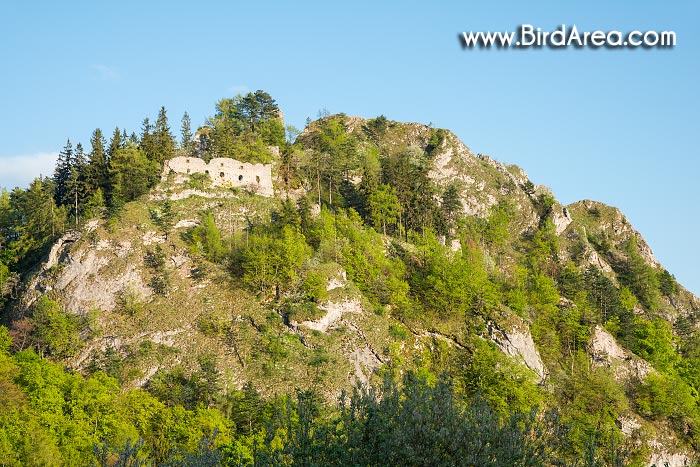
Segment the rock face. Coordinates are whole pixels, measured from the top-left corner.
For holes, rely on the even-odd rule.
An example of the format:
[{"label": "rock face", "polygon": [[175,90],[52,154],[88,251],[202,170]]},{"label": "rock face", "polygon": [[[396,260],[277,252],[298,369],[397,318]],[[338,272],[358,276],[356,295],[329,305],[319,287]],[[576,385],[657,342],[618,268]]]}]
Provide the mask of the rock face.
[{"label": "rock face", "polygon": [[617,342],[613,336],[600,325],[596,325],[590,343],[589,349],[593,363],[599,365],[605,365],[613,368],[614,374],[617,380],[625,380],[631,377],[641,380],[653,370],[649,363],[622,348]]},{"label": "rock face", "polygon": [[565,207],[554,210],[552,214],[552,220],[555,226],[556,234],[561,235],[571,223],[572,221],[571,217],[567,209]]},{"label": "rock face", "polygon": [[299,324],[302,326],[325,333],[333,326],[340,321],[344,314],[353,313],[358,314],[362,314],[362,305],[356,300],[347,300],[349,301],[337,302],[329,302],[319,306],[320,309],[326,311],[326,314],[318,320],[314,321],[305,321]]},{"label": "rock face", "polygon": [[171,172],[181,174],[191,174],[200,173],[209,175],[214,186],[235,187],[247,189],[261,195],[271,197],[274,193],[272,179],[272,164],[253,164],[242,162],[229,158],[214,158],[208,163],[198,157],[185,157],[181,156],[165,161],[162,175],[165,179]]},{"label": "rock face", "polygon": [[[694,465],[691,460],[687,455],[680,453],[671,453],[661,450],[653,453],[649,461],[649,466],[651,467],[655,466],[674,467],[682,467]],[[661,446],[652,446],[656,448],[661,448]]]},{"label": "rock face", "polygon": [[507,331],[499,327],[494,323],[490,322],[487,328],[491,340],[506,354],[517,358],[521,358],[526,366],[537,374],[540,382],[543,382],[546,376],[546,369],[536,348],[528,327],[523,321]]},{"label": "rock face", "polygon": [[599,361],[606,361],[610,362],[616,360],[622,360],[626,358],[626,354],[624,350],[616,341],[612,335],[599,325],[596,325],[593,336],[591,340],[591,351],[593,359]]},{"label": "rock face", "polygon": [[[152,293],[150,288],[146,286],[137,265],[126,261],[133,249],[131,242],[114,243],[104,240],[98,242],[94,245],[84,244],[81,232],[74,231],[66,234],[55,243],[49,253],[47,260],[28,283],[20,305],[14,312],[21,314],[28,310],[38,298],[51,291],[57,291],[62,297],[62,303],[66,311],[73,314],[82,315],[93,309],[110,310],[115,309],[120,294],[128,290],[143,298],[149,297]],[[158,243],[158,236],[153,232],[145,232],[143,244]],[[88,233],[96,229],[97,223],[92,223],[84,229]],[[121,268],[114,268],[115,260],[125,266]]]}]

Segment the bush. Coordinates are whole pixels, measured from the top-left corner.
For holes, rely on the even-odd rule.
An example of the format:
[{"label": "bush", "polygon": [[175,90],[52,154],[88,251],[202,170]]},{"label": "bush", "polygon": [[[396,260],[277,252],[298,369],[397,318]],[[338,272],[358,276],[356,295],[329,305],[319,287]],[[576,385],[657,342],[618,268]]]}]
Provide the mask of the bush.
[{"label": "bush", "polygon": [[319,271],[311,270],[306,273],[306,276],[302,284],[302,289],[304,292],[307,299],[313,302],[318,303],[322,301],[326,296],[327,292],[326,287],[326,277]]},{"label": "bush", "polygon": [[58,302],[42,296],[33,307],[32,319],[34,326],[33,336],[35,345],[40,352],[49,354],[57,358],[66,358],[74,356],[82,346],[76,318],[62,311]]}]

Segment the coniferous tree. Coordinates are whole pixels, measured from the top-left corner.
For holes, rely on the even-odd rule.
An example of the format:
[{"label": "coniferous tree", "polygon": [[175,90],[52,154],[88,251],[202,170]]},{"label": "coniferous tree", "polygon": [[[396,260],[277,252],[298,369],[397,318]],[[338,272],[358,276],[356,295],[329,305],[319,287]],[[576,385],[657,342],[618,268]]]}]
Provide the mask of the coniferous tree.
[{"label": "coniferous tree", "polygon": [[110,161],[117,151],[123,147],[122,136],[120,131],[118,127],[116,127],[113,134],[112,138],[110,142],[108,154]]},{"label": "coniferous tree", "polygon": [[74,157],[72,145],[69,139],[61,152],[59,153],[53,178],[55,185],[54,198],[57,205],[62,205],[65,203],[68,191],[68,185],[72,175],[72,168],[74,164],[73,158]]},{"label": "coniferous tree", "polygon": [[94,192],[100,188],[103,192],[107,189],[108,177],[108,168],[105,150],[106,142],[102,134],[101,129],[97,128],[93,133],[90,140],[92,149],[89,155],[89,160],[85,172],[85,181],[88,192]]},{"label": "coniferous tree", "polygon": [[368,219],[370,215],[370,209],[369,200],[377,190],[380,184],[381,167],[377,151],[369,151],[364,158],[364,163],[362,179],[359,185],[358,190],[360,199],[357,211],[363,218]]},{"label": "coniferous tree", "polygon": [[70,207],[69,212],[73,217],[75,225],[77,228],[79,220],[81,209],[89,195],[89,191],[86,182],[86,168],[88,163],[81,144],[79,142],[75,150],[70,167],[70,175],[66,185],[66,189],[65,198],[62,203]]},{"label": "coniferous tree", "polygon": [[459,191],[454,184],[450,184],[443,193],[441,203],[441,213],[445,221],[447,230],[446,234],[450,235],[457,219],[457,217],[461,211],[463,206],[459,195]]},{"label": "coniferous tree", "polygon": [[110,161],[110,184],[111,188],[110,197],[110,203],[112,207],[120,207],[125,203],[133,200],[145,193],[157,182],[159,167],[156,162],[148,159],[142,150],[131,145],[127,145],[127,147],[117,151]]},{"label": "coniferous tree", "polygon": [[35,179],[26,190],[16,189],[10,194],[10,205],[16,219],[13,229],[13,240],[9,256],[16,262],[24,261],[30,263],[37,259],[41,249],[63,231],[65,220],[65,210],[57,206],[55,193],[56,183],[48,177],[43,179],[39,178]]},{"label": "coniferous tree", "polygon": [[154,159],[156,150],[155,145],[155,139],[153,133],[153,125],[151,125],[149,118],[145,118],[142,123],[140,143],[139,147],[142,149],[149,159]]},{"label": "coniferous tree", "polygon": [[167,116],[165,107],[161,107],[155,127],[153,135],[155,140],[155,153],[153,159],[154,160],[160,163],[172,158],[174,155],[175,143],[175,139],[172,134],[168,125]]},{"label": "coniferous tree", "polygon": [[185,112],[182,118],[181,131],[181,147],[184,151],[187,156],[192,155],[193,151],[193,145],[191,129],[191,121],[189,116],[187,112]]}]

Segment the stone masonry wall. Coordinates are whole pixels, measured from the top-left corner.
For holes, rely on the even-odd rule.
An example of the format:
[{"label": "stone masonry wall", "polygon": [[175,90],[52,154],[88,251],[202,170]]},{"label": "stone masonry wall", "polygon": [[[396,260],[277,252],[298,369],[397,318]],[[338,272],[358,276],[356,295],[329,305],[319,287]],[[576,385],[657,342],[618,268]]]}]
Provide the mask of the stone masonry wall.
[{"label": "stone masonry wall", "polygon": [[213,186],[232,187],[247,189],[264,196],[274,196],[271,170],[272,164],[253,164],[242,162],[229,158],[214,158],[208,163],[198,157],[189,157],[179,156],[165,162],[163,173],[164,179],[171,172],[182,174],[206,173],[210,176]]}]

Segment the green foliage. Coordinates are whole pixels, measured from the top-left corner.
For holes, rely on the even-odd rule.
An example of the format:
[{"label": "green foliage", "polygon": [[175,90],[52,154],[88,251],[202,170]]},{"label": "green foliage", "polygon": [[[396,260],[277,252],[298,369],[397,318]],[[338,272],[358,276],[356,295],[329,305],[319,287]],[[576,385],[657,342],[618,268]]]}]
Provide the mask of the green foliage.
[{"label": "green foliage", "polygon": [[118,294],[117,300],[117,304],[121,310],[121,311],[130,316],[138,315],[143,308],[143,297],[135,287],[131,286],[128,286]]},{"label": "green foliage", "polygon": [[190,177],[187,183],[190,188],[197,190],[203,190],[210,186],[212,181],[210,175],[207,173],[195,173],[190,175]]},{"label": "green foliage", "polygon": [[184,153],[185,156],[192,156],[194,153],[194,144],[192,140],[193,137],[191,129],[191,120],[189,115],[186,111],[182,117],[181,126],[181,140],[180,147]]},{"label": "green foliage", "polygon": [[175,139],[171,132],[168,124],[167,115],[165,107],[161,107],[157,119],[152,135],[145,132],[147,144],[141,147],[149,159],[158,163],[159,167],[165,161],[174,157],[176,144]]},{"label": "green foliage", "polygon": [[463,207],[458,188],[455,184],[450,184],[443,193],[440,206],[442,214],[447,224],[447,234],[449,234],[451,229],[453,228]]},{"label": "green foliage", "polygon": [[658,273],[659,290],[663,296],[671,297],[679,293],[679,286],[675,279],[676,278],[665,269]]},{"label": "green foliage", "polygon": [[409,336],[409,331],[404,327],[400,325],[391,323],[389,326],[389,335],[393,338],[397,340],[406,340]]},{"label": "green foliage", "polygon": [[253,93],[220,100],[216,105],[216,115],[210,119],[210,123],[213,128],[213,151],[217,157],[235,157],[240,161],[269,163],[271,157],[266,147],[270,145],[277,146],[283,146],[285,141],[285,132],[282,121],[279,117],[279,109],[274,100],[266,92],[259,90]]},{"label": "green foliage", "polygon": [[174,225],[175,216],[174,215],[172,203],[169,199],[162,200],[157,209],[150,209],[149,212],[152,221],[162,230],[163,234],[167,236]]},{"label": "green foliage", "polygon": [[[153,250],[148,249],[144,258],[144,264],[151,269],[152,274],[149,285],[156,294],[162,295],[166,294],[170,284],[170,278],[168,270],[166,268],[166,259],[164,254],[160,245],[156,245]],[[126,304],[127,313],[134,315],[134,310],[132,305]]]},{"label": "green foliage", "polygon": [[513,208],[504,202],[493,206],[490,210],[489,216],[485,219],[472,216],[464,219],[460,223],[460,232],[463,244],[473,243],[477,243],[491,251],[496,252],[502,251],[510,239],[509,227],[513,213]]},{"label": "green foliage", "polygon": [[110,158],[109,171],[111,190],[109,194],[110,203],[114,207],[120,207],[125,203],[134,200],[147,192],[159,179],[160,166],[157,161],[149,159],[145,152],[132,146],[128,146],[122,149],[118,149]]},{"label": "green foliage", "polygon": [[199,369],[189,374],[181,365],[169,371],[160,370],[151,379],[147,388],[149,393],[167,405],[173,407],[181,406],[191,411],[201,405],[207,407],[211,405],[218,396],[221,390],[220,375],[215,357],[206,354],[199,357]]},{"label": "green foliage", "polygon": [[33,307],[32,320],[34,326],[33,341],[36,348],[41,352],[59,358],[64,358],[74,356],[82,345],[76,319],[62,311],[58,302],[42,296]]},{"label": "green foliage", "polygon": [[12,340],[8,329],[4,326],[0,325],[0,355],[9,352],[12,345]]},{"label": "green foliage", "polygon": [[190,238],[190,251],[196,255],[204,255],[208,260],[216,262],[223,258],[224,248],[221,239],[221,234],[217,226],[211,213],[207,212],[203,217],[199,225],[192,230]]},{"label": "green foliage", "polygon": [[505,416],[514,413],[526,413],[542,403],[543,395],[536,385],[535,375],[521,364],[515,362],[505,355],[492,344],[476,338],[473,342],[473,350],[467,355],[462,355],[458,360],[462,369],[458,372],[459,381],[467,395],[484,398],[495,412]]},{"label": "green foliage", "polygon": [[465,248],[455,253],[439,243],[433,235],[425,235],[419,242],[421,261],[410,271],[409,282],[411,289],[423,306],[426,311],[433,312],[443,319],[458,317],[464,319],[475,313],[487,317],[490,312],[496,308],[500,298],[498,289],[494,283],[489,279],[481,252],[475,248]]},{"label": "green foliage", "polygon": [[90,465],[92,467],[151,467],[152,463],[147,459],[144,450],[144,442],[140,440],[133,444],[131,440],[127,440],[124,446],[120,448],[117,452],[113,452],[105,441],[101,446],[95,446],[95,457],[97,461],[93,460]]},{"label": "green foliage", "polygon": [[383,114],[373,119],[368,120],[366,124],[367,131],[376,141],[384,135],[389,125],[389,121]]},{"label": "green foliage", "polygon": [[24,270],[38,260],[50,243],[58,237],[64,230],[66,226],[66,211],[64,207],[59,208],[54,201],[54,190],[55,186],[50,179],[37,179],[32,181],[28,189],[24,190],[17,188],[10,193],[9,200],[3,201],[3,230],[5,235],[3,240],[10,239],[2,254],[8,266],[17,266],[19,270]]},{"label": "green foliage", "polygon": [[436,202],[437,188],[429,176],[432,165],[430,158],[418,148],[410,147],[402,151],[391,154],[382,160],[382,180],[393,187],[401,207],[401,223],[407,231],[422,232],[436,227],[438,223],[437,215],[441,212]]},{"label": "green foliage", "polygon": [[[540,218],[537,230],[521,236],[523,216],[515,202],[500,199],[484,217],[462,217],[460,184],[437,186],[429,175],[448,134],[443,130],[418,130],[411,147],[394,139],[404,128],[380,115],[358,129],[344,114],[327,116],[310,125],[294,146],[285,142],[279,108],[265,92],[219,101],[211,126],[198,129],[199,143],[194,147],[188,115],[183,116],[181,154],[229,156],[253,162],[271,162],[268,145],[283,146],[279,173],[290,193],[306,190],[296,204],[288,197],[265,221],[247,197],[247,228],[224,239],[215,222],[223,213],[216,203],[189,234],[169,239],[174,223],[173,204],[166,200],[148,210],[152,221],[162,231],[170,249],[189,241],[193,279],[218,278],[224,263],[233,274],[230,286],[244,285],[260,295],[253,308],[269,320],[246,314],[249,303],[220,306],[208,297],[197,324],[205,337],[218,339],[236,356],[246,378],[286,382],[295,371],[306,368],[309,384],[329,393],[339,389],[325,380],[336,360],[331,352],[352,342],[350,326],[298,335],[288,332],[289,322],[320,318],[322,302],[356,296],[373,311],[357,319],[357,330],[388,364],[378,372],[408,375],[400,385],[388,379],[382,388],[359,388],[340,406],[321,405],[318,393],[304,391],[266,401],[249,383],[239,391],[218,371],[215,356],[203,354],[194,366],[164,367],[150,381],[147,392],[122,388],[105,372],[124,383],[135,379],[134,355],[162,360],[152,344],[108,348],[94,354],[87,379],[38,357],[28,348],[60,360],[75,356],[91,326],[61,310],[56,290],[35,302],[31,315],[0,329],[0,463],[6,465],[462,465],[621,465],[619,418],[634,411],[646,418],[643,428],[672,427],[683,443],[700,447],[700,342],[695,331],[696,311],[671,274],[646,264],[634,237],[619,248],[613,231],[600,228],[608,213],[597,206],[584,214],[586,231],[560,239],[551,220],[556,200],[546,192],[537,197],[530,181],[523,186]],[[21,275],[44,256],[52,242],[81,219],[116,211],[146,193],[158,181],[162,161],[176,154],[164,107],[155,126],[145,120],[140,140],[117,128],[108,148],[100,130],[94,132],[89,156],[67,143],[52,179],[36,179],[26,190],[0,191],[0,300],[6,301],[18,290]],[[603,324],[623,346],[650,362],[656,370],[641,381],[616,382],[612,370],[592,363],[588,352],[593,328]],[[515,313],[519,325],[528,326],[547,369],[545,389],[538,387],[533,373],[488,341],[495,323],[511,324]],[[146,281],[158,295],[170,292],[167,261],[160,245],[145,249]],[[127,286],[117,297],[117,320],[131,326],[151,319],[136,288]],[[580,268],[586,261],[586,237],[615,269],[607,274],[594,267]],[[344,269],[348,287],[327,293],[327,282]],[[560,407],[561,424],[537,410],[536,406]],[[109,236],[120,234],[120,220],[113,216],[106,221]],[[189,187],[206,189],[207,174],[194,174]],[[559,243],[571,254],[569,263],[559,262]],[[462,249],[454,252],[445,244],[458,235]],[[683,308],[672,329],[664,318]],[[312,215],[311,199],[322,205],[319,216]],[[229,216],[240,200],[230,199]]]},{"label": "green foliage", "polygon": [[335,216],[323,209],[316,227],[321,231],[319,250],[326,260],[336,261],[344,267],[348,276],[370,301],[382,305],[391,305],[399,313],[408,309],[408,285],[404,280],[405,266],[399,258],[386,254],[381,236],[372,230],[364,227],[359,216],[355,211],[341,212]]},{"label": "green foliage", "polygon": [[532,270],[538,273],[545,273],[551,276],[555,274],[559,261],[558,253],[559,241],[553,222],[548,218],[544,218],[539,229],[535,233],[531,240],[528,256],[529,265]]},{"label": "green foliage", "polygon": [[394,226],[400,218],[401,214],[401,207],[395,192],[391,186],[382,184],[370,196],[368,201],[370,216],[375,227],[380,228],[385,236],[387,232],[387,225]]},{"label": "green foliage", "polygon": [[447,378],[441,378],[433,385],[409,372],[401,386],[387,379],[381,389],[367,388],[356,389],[349,397],[345,396],[339,407],[339,415],[326,422],[313,394],[299,392],[294,403],[290,401],[279,409],[279,413],[268,430],[263,445],[254,453],[254,466],[280,465],[381,466],[391,465],[414,466],[444,466],[459,465],[482,466],[502,465],[525,466],[543,466],[555,461],[560,445],[557,437],[562,430],[553,416],[538,417],[536,412],[515,412],[507,417],[501,417],[479,398],[462,399]]},{"label": "green foliage", "polygon": [[635,237],[632,237],[623,244],[623,251],[627,257],[625,262],[621,267],[619,274],[619,278],[621,283],[626,286],[636,295],[640,302],[647,310],[652,311],[658,307],[659,303],[659,278],[654,268],[647,263],[639,252],[639,248]]},{"label": "green foliage", "polygon": [[553,195],[550,192],[546,192],[539,195],[533,203],[536,210],[540,218],[540,226],[542,226],[549,216],[556,201]]},{"label": "green foliage", "polygon": [[[567,362],[568,366],[559,395],[562,420],[570,425],[566,437],[569,454],[578,460],[590,456],[590,442],[592,437],[597,438],[595,442],[603,447],[611,448],[623,438],[617,425],[619,417],[627,410],[627,401],[623,388],[617,384],[611,371],[603,367],[591,367],[588,361],[589,357],[583,351],[577,351]],[[609,463],[613,459],[606,459]]]},{"label": "green foliage", "polygon": [[446,134],[445,130],[441,129],[432,129],[430,138],[426,147],[425,151],[427,154],[432,156],[435,151],[443,144],[446,138]]},{"label": "green foliage", "polygon": [[679,360],[679,356],[676,351],[675,342],[671,327],[668,322],[661,319],[657,319],[650,321],[637,317],[633,320],[634,336],[634,340],[631,349],[635,353],[649,362],[660,371],[665,372],[671,371]]},{"label": "green foliage", "polygon": [[[167,459],[178,460],[202,452],[197,441],[216,430],[220,431],[221,442],[229,441],[229,425],[218,413],[201,408],[191,411],[178,407],[168,408],[147,393],[140,390],[120,390],[116,381],[99,372],[88,378],[66,371],[60,366],[39,357],[30,350],[11,355],[0,353],[0,409],[4,415],[0,419],[0,451],[3,465],[20,466],[35,466],[92,465],[99,466],[130,465],[162,465]],[[201,368],[197,373],[204,385],[211,383],[210,372],[203,363]]]},{"label": "green foliage", "polygon": [[309,270],[306,274],[302,284],[302,289],[308,299],[314,302],[319,303],[325,298],[327,293],[326,288],[326,277],[319,271]]},{"label": "green foliage", "polygon": [[700,415],[697,402],[697,393],[684,381],[679,376],[650,373],[646,377],[643,383],[636,388],[635,399],[639,412],[649,418],[658,420],[666,419],[670,421],[676,432],[692,440],[695,446],[700,440],[698,433],[700,426]]},{"label": "green foliage", "polygon": [[281,293],[295,288],[300,280],[302,267],[310,255],[311,251],[303,234],[298,230],[286,224],[279,233],[272,234],[264,233],[254,233],[248,237],[247,244],[234,254],[234,268],[241,273],[244,283],[257,292],[263,295],[268,295],[273,288],[277,299]]}]

